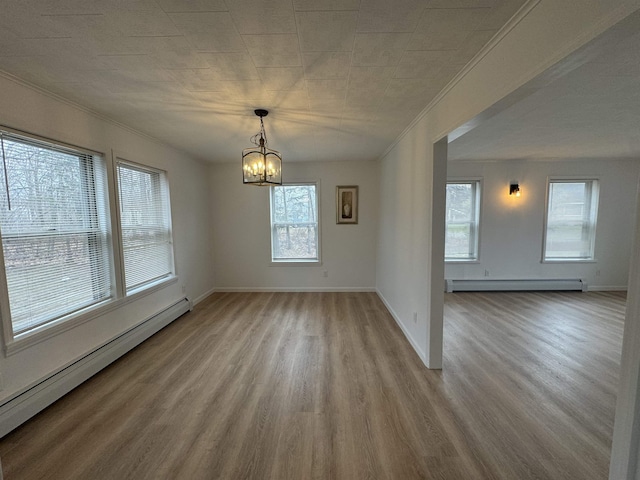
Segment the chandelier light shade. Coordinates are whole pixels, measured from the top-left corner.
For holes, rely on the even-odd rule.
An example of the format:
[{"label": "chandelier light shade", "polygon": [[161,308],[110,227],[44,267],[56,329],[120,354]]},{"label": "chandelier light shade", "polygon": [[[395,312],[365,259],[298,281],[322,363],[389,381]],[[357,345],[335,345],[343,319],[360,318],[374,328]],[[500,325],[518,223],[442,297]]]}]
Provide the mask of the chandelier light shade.
[{"label": "chandelier light shade", "polygon": [[282,155],[278,152],[267,147],[267,140],[263,122],[263,118],[268,115],[268,111],[263,109],[257,109],[253,112],[260,118],[260,130],[251,140],[255,146],[243,150],[242,157],[243,183],[248,184],[261,186],[268,185],[282,185]]}]

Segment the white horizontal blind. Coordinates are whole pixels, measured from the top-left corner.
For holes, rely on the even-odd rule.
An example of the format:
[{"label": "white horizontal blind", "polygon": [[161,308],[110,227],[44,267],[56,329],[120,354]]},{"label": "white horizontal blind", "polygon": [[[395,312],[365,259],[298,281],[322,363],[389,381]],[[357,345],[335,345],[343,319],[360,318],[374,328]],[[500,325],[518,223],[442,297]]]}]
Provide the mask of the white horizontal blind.
[{"label": "white horizontal blind", "polygon": [[597,180],[577,181],[564,181],[550,180],[549,185],[547,218],[544,260],[589,260],[594,257],[595,233],[598,198]]},{"label": "white horizontal blind", "polygon": [[165,172],[118,161],[118,176],[121,230],[122,237],[126,288],[128,292],[144,285],[169,276],[173,273],[173,257],[168,186]]},{"label": "white horizontal blind", "polygon": [[318,213],[316,185],[312,184],[273,186],[271,192],[272,259],[276,261],[319,261],[318,234]]},{"label": "white horizontal blind", "polygon": [[0,158],[3,162],[1,169],[0,224],[13,332],[14,336],[24,333],[111,297],[110,253],[107,238],[107,209],[105,203],[105,176],[104,165],[101,158],[84,152],[0,131],[3,149]]}]

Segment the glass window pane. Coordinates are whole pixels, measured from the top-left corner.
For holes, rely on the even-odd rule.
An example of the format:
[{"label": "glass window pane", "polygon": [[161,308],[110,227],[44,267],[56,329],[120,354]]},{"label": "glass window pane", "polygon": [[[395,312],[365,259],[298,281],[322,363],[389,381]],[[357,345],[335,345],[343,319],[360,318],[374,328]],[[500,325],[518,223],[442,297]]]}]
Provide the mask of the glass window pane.
[{"label": "glass window pane", "polygon": [[577,225],[549,225],[547,231],[547,241],[546,246],[547,258],[587,258],[589,255],[589,246],[590,244],[588,236],[584,235],[582,223]]},{"label": "glass window pane", "polygon": [[571,260],[581,260],[593,258],[597,196],[596,180],[570,182],[564,181],[550,181],[549,188],[544,258],[550,260],[566,259]]},{"label": "glass window pane", "polygon": [[446,219],[445,258],[449,260],[477,260],[477,229],[479,217],[478,201],[479,187],[479,181],[448,183],[446,187]]},{"label": "glass window pane", "polygon": [[129,291],[173,274],[173,257],[168,189],[165,173],[136,165],[118,163],[118,180],[120,203],[120,214],[126,289]]},{"label": "glass window pane", "polygon": [[280,259],[297,259],[308,258],[312,259],[317,258],[317,234],[315,225],[305,226],[284,225],[275,227],[275,237],[276,245],[274,257]]},{"label": "glass window pane", "polygon": [[111,297],[110,255],[107,234],[107,214],[105,204],[105,177],[104,166],[100,158],[56,145],[2,133],[2,139],[7,175],[0,168],[0,223],[13,333],[18,335],[51,322],[83,308]]},{"label": "glass window pane", "polygon": [[445,257],[450,258],[469,258],[470,254],[471,234],[472,236],[470,224],[449,224],[446,231],[445,250]]},{"label": "glass window pane", "polygon": [[471,221],[473,214],[473,189],[472,184],[466,183],[468,184],[447,184],[447,205],[446,212],[448,221]]},{"label": "glass window pane", "polygon": [[301,184],[293,185],[274,186],[271,190],[272,255],[272,260],[306,260],[317,261],[319,257],[318,236],[318,218],[316,185]]},{"label": "glass window pane", "polygon": [[581,223],[584,221],[587,212],[585,203],[586,199],[586,187],[585,183],[573,182],[575,183],[550,183],[550,203],[549,216],[551,223],[558,222],[567,222],[571,221]]}]

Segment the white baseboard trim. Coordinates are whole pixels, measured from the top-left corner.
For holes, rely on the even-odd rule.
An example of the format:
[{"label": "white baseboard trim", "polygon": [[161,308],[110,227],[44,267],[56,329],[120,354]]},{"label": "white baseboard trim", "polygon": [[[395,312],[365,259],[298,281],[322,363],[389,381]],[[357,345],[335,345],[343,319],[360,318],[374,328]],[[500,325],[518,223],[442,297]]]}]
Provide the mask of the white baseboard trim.
[{"label": "white baseboard trim", "polygon": [[600,285],[589,285],[587,291],[591,292],[604,291],[627,291],[627,287],[626,285],[622,286]]},{"label": "white baseboard trim", "polygon": [[215,292],[376,292],[376,288],[371,287],[297,287],[216,287]]},{"label": "white baseboard trim", "polygon": [[190,302],[184,298],[140,323],[114,339],[104,344],[73,363],[61,369],[37,384],[7,399],[0,406],[0,438],[4,436],[113,362],[185,313],[190,310]]},{"label": "white baseboard trim", "polygon": [[415,340],[411,334],[404,326],[396,313],[379,290],[375,288],[375,291],[403,333],[409,342],[412,347],[418,355],[425,366],[428,368],[426,360],[426,354],[421,348]]},{"label": "white baseboard trim", "polygon": [[197,305],[198,304],[204,300],[217,291],[219,291],[215,288],[211,288],[211,289],[207,291],[193,300],[193,306]]}]

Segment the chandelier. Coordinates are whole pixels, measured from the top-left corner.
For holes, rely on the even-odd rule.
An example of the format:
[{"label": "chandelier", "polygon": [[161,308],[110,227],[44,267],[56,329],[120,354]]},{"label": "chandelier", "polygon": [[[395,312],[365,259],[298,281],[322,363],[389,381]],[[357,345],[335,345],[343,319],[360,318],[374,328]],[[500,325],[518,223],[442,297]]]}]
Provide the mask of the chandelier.
[{"label": "chandelier", "polygon": [[255,146],[243,150],[242,155],[243,183],[262,186],[263,185],[282,185],[281,169],[282,157],[280,153],[274,150],[267,148],[267,140],[263,122],[263,118],[268,115],[268,111],[263,109],[257,109],[253,111],[260,119],[260,131],[250,139]]}]

